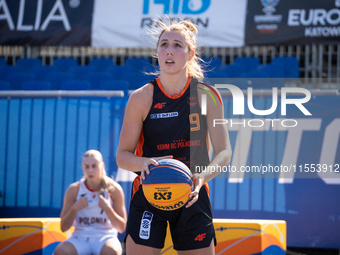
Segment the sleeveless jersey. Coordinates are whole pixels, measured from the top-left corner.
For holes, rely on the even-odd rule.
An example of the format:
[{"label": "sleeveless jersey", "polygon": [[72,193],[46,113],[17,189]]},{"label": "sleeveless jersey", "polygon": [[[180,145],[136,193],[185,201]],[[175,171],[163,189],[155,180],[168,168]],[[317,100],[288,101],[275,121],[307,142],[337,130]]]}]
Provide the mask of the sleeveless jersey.
[{"label": "sleeveless jersey", "polygon": [[[85,178],[81,178],[79,188],[76,200],[77,201],[82,197],[87,197],[88,205],[87,207],[79,211],[78,212],[74,221],[73,225],[75,228],[73,236],[86,236],[99,234],[104,235],[108,234],[113,235],[117,235],[117,231],[112,225],[109,219],[106,214],[98,205],[99,199],[99,195],[102,194],[106,199],[108,196],[108,192],[104,192],[100,193],[99,191],[92,191],[88,189],[85,183]],[[111,204],[112,206],[112,199]]]},{"label": "sleeveless jersey", "polygon": [[209,163],[207,140],[207,126],[206,117],[201,114],[201,109],[198,102],[198,82],[196,78],[189,77],[187,84],[180,94],[172,95],[168,95],[164,90],[160,82],[159,78],[155,79],[151,82],[154,88],[152,105],[147,116],[144,121],[141,135],[136,150],[136,155],[140,156],[149,157],[172,155],[176,159],[181,161],[189,167],[193,173],[197,172],[195,166],[207,166]]}]

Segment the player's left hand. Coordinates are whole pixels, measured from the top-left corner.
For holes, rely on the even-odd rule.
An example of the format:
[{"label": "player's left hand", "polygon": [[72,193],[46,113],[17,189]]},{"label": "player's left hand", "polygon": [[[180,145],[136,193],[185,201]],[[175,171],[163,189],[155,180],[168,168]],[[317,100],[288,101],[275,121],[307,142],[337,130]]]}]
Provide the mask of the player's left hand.
[{"label": "player's left hand", "polygon": [[189,200],[187,204],[186,203],[186,208],[190,207],[192,205],[198,200],[199,196],[199,192],[204,183],[204,178],[200,177],[199,176],[199,175],[194,174],[194,178],[193,176],[194,182],[194,190],[190,193],[189,198]]},{"label": "player's left hand", "polygon": [[110,198],[111,200],[111,195],[112,194],[108,193],[108,197],[106,199],[101,193],[99,196],[99,200],[98,205],[101,209],[105,211],[107,208],[111,207]]}]

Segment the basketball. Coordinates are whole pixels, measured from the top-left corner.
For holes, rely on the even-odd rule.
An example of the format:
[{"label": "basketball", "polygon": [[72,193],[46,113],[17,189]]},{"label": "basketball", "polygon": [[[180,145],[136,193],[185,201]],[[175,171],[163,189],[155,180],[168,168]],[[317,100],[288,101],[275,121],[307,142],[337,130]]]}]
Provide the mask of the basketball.
[{"label": "basketball", "polygon": [[166,211],[170,211],[175,210],[180,208],[186,204],[193,189],[193,181],[191,172],[189,168],[183,163],[177,160],[173,159],[163,159],[158,162],[158,166],[150,165],[150,174],[146,176],[142,186],[143,191],[146,198],[149,203],[156,208]]}]

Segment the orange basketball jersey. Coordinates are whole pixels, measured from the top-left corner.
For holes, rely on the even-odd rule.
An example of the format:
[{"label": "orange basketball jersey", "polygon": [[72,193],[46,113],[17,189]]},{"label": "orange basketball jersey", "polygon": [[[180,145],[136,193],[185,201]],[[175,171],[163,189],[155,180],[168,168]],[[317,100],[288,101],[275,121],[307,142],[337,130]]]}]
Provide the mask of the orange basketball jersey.
[{"label": "orange basketball jersey", "polygon": [[190,77],[185,87],[181,93],[174,95],[168,95],[164,90],[159,79],[155,79],[150,83],[154,86],[153,101],[150,110],[143,124],[143,128],[139,142],[135,153],[139,156],[152,157],[169,155],[173,155],[174,159],[180,160],[190,168],[192,172],[195,172],[195,166],[208,166],[209,160],[207,142],[207,129],[206,116],[202,115],[198,100],[198,80]]}]

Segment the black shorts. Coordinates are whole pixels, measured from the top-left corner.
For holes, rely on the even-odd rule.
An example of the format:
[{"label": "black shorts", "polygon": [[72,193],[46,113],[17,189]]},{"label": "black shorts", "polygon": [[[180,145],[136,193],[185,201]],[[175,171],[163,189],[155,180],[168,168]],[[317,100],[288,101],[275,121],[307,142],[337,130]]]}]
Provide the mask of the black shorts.
[{"label": "black shorts", "polygon": [[164,245],[166,234],[167,222],[169,222],[170,229],[174,250],[191,250],[209,247],[213,238],[216,246],[215,232],[212,220],[212,212],[209,198],[207,185],[201,188],[198,201],[188,208],[183,207],[173,211],[163,211],[152,206],[145,198],[140,181],[139,175],[134,181],[132,195],[129,212],[126,231],[126,236],[130,235],[134,242],[141,245],[162,249]]}]

